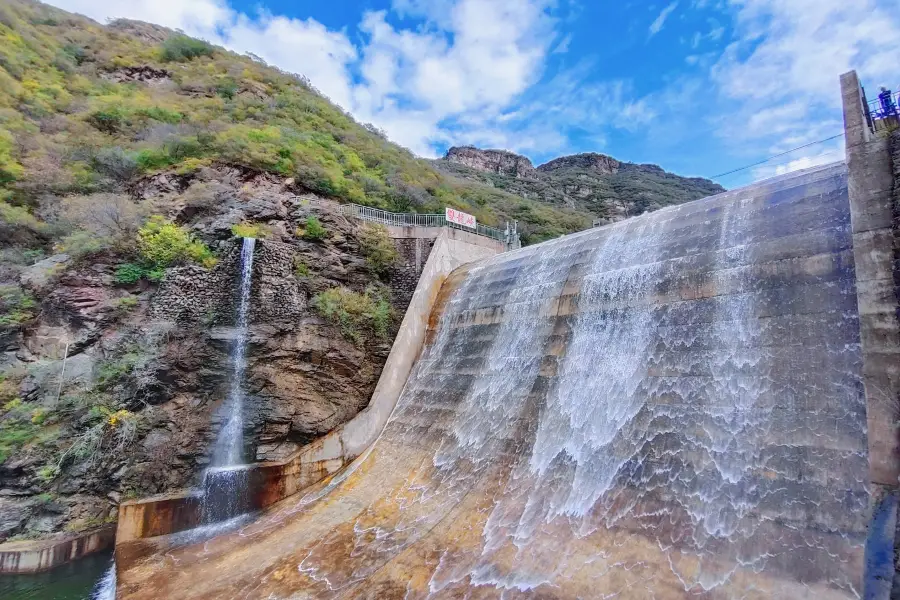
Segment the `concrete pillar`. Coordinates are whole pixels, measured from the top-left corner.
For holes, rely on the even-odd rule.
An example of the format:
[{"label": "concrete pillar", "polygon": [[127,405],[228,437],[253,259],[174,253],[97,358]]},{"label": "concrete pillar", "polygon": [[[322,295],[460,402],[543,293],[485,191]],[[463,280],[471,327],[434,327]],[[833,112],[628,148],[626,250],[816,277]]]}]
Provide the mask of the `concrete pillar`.
[{"label": "concrete pillar", "polygon": [[866,122],[859,80],[854,71],[841,76],[846,145],[846,157],[849,173],[849,193],[863,364],[863,379],[867,408],[869,475],[872,509],[866,552],[865,599],[889,598],[894,584],[896,531],[900,476],[900,346],[899,307],[895,277],[898,256],[893,197],[893,170],[888,137],[874,134]]}]

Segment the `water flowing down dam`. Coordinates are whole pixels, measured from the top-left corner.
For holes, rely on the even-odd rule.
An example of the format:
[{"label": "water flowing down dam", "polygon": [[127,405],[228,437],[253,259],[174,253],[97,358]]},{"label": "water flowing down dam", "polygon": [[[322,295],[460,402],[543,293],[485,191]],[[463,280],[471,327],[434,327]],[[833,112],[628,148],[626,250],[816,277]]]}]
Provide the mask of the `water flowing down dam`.
[{"label": "water flowing down dam", "polygon": [[441,290],[427,342],[377,443],[340,474],[274,506],[248,526],[200,544],[179,545],[162,536],[128,555],[118,583],[121,598],[772,598],[821,600],[862,597],[869,496],[866,410],[847,167],[842,163],[809,170],[497,256],[454,271]]}]

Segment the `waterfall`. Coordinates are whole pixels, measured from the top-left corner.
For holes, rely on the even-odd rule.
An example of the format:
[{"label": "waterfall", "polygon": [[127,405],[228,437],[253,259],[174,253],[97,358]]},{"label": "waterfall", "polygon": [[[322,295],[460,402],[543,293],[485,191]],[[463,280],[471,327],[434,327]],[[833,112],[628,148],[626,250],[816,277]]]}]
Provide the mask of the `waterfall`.
[{"label": "waterfall", "polygon": [[109,568],[105,571],[102,577],[95,586],[90,596],[90,600],[115,600],[116,594],[116,566],[114,560]]},{"label": "waterfall", "polygon": [[240,285],[234,334],[230,346],[231,377],[228,397],[224,407],[227,412],[226,421],[217,438],[210,468],[205,472],[204,481],[203,521],[207,523],[220,521],[244,512],[246,501],[246,469],[240,468],[244,463],[243,448],[244,377],[246,369],[246,354],[248,338],[248,318],[252,280],[253,257],[255,244],[255,238],[243,238],[240,260]]},{"label": "waterfall", "polygon": [[219,435],[211,463],[213,467],[225,467],[243,464],[243,383],[246,366],[246,353],[248,333],[248,316],[252,279],[253,254],[256,240],[252,238],[244,238],[241,252],[240,263],[241,272],[235,331],[230,350],[231,376],[229,394],[226,405],[228,410],[226,422]]},{"label": "waterfall", "polygon": [[[406,598],[491,597],[677,597],[858,598],[867,501],[865,420],[845,169],[831,165],[491,258],[470,269],[443,309],[433,344],[423,352],[378,443],[347,485],[330,490],[334,505],[363,507],[351,517],[324,509],[314,517],[338,524],[294,556],[310,597],[355,596],[392,578]],[[273,517],[271,538],[283,522]],[[297,543],[298,527],[284,543]]]}]

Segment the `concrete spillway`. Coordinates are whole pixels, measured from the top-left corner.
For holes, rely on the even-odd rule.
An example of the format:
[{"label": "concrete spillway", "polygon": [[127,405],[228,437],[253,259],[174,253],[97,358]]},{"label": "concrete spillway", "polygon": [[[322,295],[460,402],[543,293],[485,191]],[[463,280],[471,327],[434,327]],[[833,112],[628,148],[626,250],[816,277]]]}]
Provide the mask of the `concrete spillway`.
[{"label": "concrete spillway", "polygon": [[866,415],[846,167],[841,164],[807,171],[492,258],[454,273],[442,290],[428,342],[380,439],[340,475],[281,503],[239,531],[200,544],[177,547],[169,537],[142,541],[142,550],[124,558],[118,591],[123,598],[723,598],[853,598],[861,596],[868,504]]}]

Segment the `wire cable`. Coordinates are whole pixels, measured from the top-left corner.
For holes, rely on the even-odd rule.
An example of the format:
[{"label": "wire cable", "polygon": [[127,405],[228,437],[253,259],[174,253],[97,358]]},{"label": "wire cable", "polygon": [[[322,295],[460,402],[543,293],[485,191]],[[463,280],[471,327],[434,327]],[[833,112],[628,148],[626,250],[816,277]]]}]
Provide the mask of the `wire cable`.
[{"label": "wire cable", "polygon": [[843,131],[842,133],[820,140],[803,145],[781,153],[772,156],[764,160],[736,169],[720,174],[712,176],[710,179],[714,179],[736,173],[753,167],[762,165],[774,159],[811,146],[837,139],[844,136]]}]

